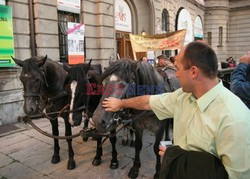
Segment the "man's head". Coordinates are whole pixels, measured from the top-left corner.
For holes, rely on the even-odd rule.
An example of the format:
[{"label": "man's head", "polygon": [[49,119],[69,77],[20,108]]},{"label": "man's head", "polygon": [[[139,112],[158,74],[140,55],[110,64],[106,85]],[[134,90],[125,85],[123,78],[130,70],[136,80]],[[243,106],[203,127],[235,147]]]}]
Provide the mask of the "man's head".
[{"label": "man's head", "polygon": [[217,76],[218,61],[215,53],[211,47],[204,43],[200,42],[191,42],[186,46],[182,48],[176,59],[177,60],[177,64],[176,66],[178,70],[176,74],[179,79],[184,91],[188,92],[192,92],[192,84],[193,80],[198,79],[200,79],[200,77],[203,77],[211,80],[216,78]]},{"label": "man's head", "polygon": [[157,57],[158,59],[158,66],[163,67],[165,67],[167,65],[166,60],[167,62],[167,57],[163,54]]},{"label": "man's head", "polygon": [[211,47],[204,43],[200,42],[190,42],[186,47],[186,49],[182,61],[186,70],[192,67],[193,66],[195,66],[201,70],[204,76],[205,76],[212,79],[217,77],[218,61],[217,57],[214,51]]}]

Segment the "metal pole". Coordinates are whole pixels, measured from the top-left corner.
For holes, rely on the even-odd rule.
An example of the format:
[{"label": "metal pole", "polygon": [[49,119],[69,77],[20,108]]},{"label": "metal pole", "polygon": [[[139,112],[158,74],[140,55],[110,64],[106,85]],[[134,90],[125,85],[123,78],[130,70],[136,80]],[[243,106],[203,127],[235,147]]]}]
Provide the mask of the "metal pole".
[{"label": "metal pole", "polygon": [[28,2],[29,6],[29,14],[30,30],[30,41],[31,55],[33,56],[37,56],[36,47],[35,32],[34,14],[34,9],[33,0],[29,0]]}]

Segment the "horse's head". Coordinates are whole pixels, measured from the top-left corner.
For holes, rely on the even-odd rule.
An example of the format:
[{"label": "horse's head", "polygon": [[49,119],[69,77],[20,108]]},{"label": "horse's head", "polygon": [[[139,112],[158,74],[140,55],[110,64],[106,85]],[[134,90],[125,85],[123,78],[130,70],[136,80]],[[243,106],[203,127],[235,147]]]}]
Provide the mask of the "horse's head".
[{"label": "horse's head", "polygon": [[87,74],[89,70],[91,65],[91,61],[87,64],[81,64],[73,66],[70,66],[65,63],[63,65],[64,69],[68,72],[68,77],[67,90],[70,97],[70,110],[72,111],[69,115],[69,120],[71,125],[73,126],[77,126],[81,124],[82,118],[82,112],[87,109],[89,101],[89,94],[87,94],[87,86],[89,83],[89,81],[87,77]]},{"label": "horse's head", "polygon": [[162,79],[158,73],[150,64],[143,62],[138,62],[126,59],[122,59],[108,67],[102,76],[103,80],[103,95],[97,108],[94,113],[93,117],[93,121],[95,124],[96,129],[100,132],[104,133],[109,131],[114,128],[115,124],[119,122],[117,117],[120,112],[116,113],[110,112],[106,112],[102,105],[103,100],[108,97],[113,97],[122,99],[125,98],[129,98],[135,96],[147,94],[154,94],[158,91],[158,93],[163,92],[163,88],[157,89],[157,84],[163,84]]},{"label": "horse's head", "polygon": [[119,119],[117,118],[116,113],[110,112],[106,112],[102,106],[102,102],[106,99],[104,98],[113,97],[121,99],[125,97],[126,96],[127,86],[128,83],[119,76],[116,74],[112,74],[104,79],[102,85],[102,86],[97,87],[97,90],[103,87],[102,92],[103,94],[99,104],[93,115],[93,121],[95,124],[96,129],[100,132],[104,133],[111,130],[116,123],[117,125]]},{"label": "horse's head", "polygon": [[20,75],[20,79],[23,85],[24,101],[24,112],[27,114],[33,114],[37,113],[39,101],[45,87],[46,87],[47,83],[43,69],[43,65],[44,65],[47,59],[47,56],[46,56],[42,58],[40,57],[33,57],[22,61],[12,57],[16,64],[22,67],[22,71]]}]

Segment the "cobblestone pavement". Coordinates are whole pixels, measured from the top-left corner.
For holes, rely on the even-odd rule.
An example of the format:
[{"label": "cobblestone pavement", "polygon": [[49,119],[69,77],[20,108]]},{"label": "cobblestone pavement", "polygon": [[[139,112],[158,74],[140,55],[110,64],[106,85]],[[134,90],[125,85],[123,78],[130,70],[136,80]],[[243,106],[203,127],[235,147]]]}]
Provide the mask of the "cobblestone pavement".
[{"label": "cobblestone pavement", "polygon": [[[0,135],[0,179],[12,179],[16,178],[20,179],[39,178],[68,178],[72,179],[76,178],[99,179],[108,179],[112,178],[119,179],[128,178],[127,175],[133,163],[134,152],[134,148],[127,146],[122,146],[122,136],[125,133],[122,131],[118,134],[117,145],[116,144],[118,155],[119,165],[118,169],[113,170],[109,168],[111,157],[111,145],[107,139],[103,146],[103,160],[100,166],[92,166],[92,160],[95,155],[96,141],[90,139],[86,142],[83,142],[81,136],[73,140],[73,147],[75,154],[76,169],[72,170],[67,170],[67,163],[68,159],[67,155],[67,142],[64,140],[60,140],[60,146],[61,148],[60,153],[61,161],[57,164],[50,163],[53,152],[53,139],[44,136],[25,124],[16,123],[16,126],[20,128],[18,131]],[[153,150],[154,136],[151,132],[144,130],[143,147],[141,153],[141,166],[138,178],[146,178],[148,179],[153,178],[155,171],[155,156]],[[40,119],[35,121],[34,122],[42,129],[51,133],[51,129],[49,121],[46,119]],[[59,120],[60,135],[64,135],[64,125],[63,120]],[[82,129],[79,127],[73,128],[73,134],[78,132]]]}]

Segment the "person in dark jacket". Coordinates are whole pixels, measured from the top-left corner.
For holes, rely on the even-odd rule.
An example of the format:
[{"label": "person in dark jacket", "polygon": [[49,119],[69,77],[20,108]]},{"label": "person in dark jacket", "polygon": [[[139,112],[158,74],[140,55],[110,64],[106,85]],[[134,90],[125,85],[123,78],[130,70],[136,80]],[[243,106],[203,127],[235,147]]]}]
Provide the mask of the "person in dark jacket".
[{"label": "person in dark jacket", "polygon": [[207,152],[193,151],[188,151],[183,149],[178,146],[170,146],[172,147],[168,147],[167,152],[165,152],[162,162],[162,169],[160,175],[160,179],[183,179],[181,178],[190,179],[228,179],[228,175],[220,159],[211,154]]},{"label": "person in dark jacket", "polygon": [[232,72],[231,79],[231,83],[230,87],[231,91],[241,98],[241,99],[247,106],[250,110],[250,52],[248,52],[248,55],[243,56],[240,58],[240,62],[236,69]]}]

